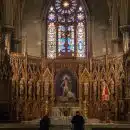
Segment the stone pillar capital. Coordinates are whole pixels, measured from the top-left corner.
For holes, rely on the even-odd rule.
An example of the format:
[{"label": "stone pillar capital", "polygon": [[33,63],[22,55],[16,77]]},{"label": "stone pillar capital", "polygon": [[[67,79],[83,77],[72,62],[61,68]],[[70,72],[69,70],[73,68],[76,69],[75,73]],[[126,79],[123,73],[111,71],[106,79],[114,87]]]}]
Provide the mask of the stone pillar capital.
[{"label": "stone pillar capital", "polygon": [[121,39],[119,38],[114,38],[116,39],[112,39],[111,42],[115,44],[117,44],[121,42]]},{"label": "stone pillar capital", "polygon": [[7,25],[3,25],[2,27],[2,31],[6,33],[10,33],[13,32],[14,28],[13,26]]},{"label": "stone pillar capital", "polygon": [[14,39],[12,40],[16,43],[14,44],[18,44],[21,43],[22,40],[20,39]]},{"label": "stone pillar capital", "polygon": [[122,25],[124,26],[120,26],[120,29],[122,33],[127,32],[129,32],[130,34],[130,25]]}]

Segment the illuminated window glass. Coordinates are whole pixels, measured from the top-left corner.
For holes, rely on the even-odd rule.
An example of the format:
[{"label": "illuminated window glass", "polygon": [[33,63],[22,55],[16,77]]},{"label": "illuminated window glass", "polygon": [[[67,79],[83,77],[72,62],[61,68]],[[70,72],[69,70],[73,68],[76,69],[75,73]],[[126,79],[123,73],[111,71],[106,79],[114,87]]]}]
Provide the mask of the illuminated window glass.
[{"label": "illuminated window glass", "polygon": [[47,57],[53,59],[59,57],[63,57],[68,58],[73,57],[77,57],[81,58],[86,57],[87,45],[87,36],[86,25],[86,20],[84,12],[84,10],[81,5],[80,7],[79,5],[80,1],[76,0],[55,0],[55,4],[52,6],[50,8],[48,12],[48,18],[47,25],[48,23],[47,30]]}]

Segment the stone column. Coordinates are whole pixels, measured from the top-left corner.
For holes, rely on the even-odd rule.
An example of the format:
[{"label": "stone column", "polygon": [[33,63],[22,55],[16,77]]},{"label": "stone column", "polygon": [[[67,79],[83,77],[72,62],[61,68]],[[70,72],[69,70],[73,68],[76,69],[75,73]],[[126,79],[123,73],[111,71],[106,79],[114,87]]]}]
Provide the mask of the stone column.
[{"label": "stone column", "polygon": [[[12,96],[11,98],[12,94],[11,96],[12,89],[11,86],[11,72],[9,62],[9,60],[6,60],[8,56],[10,54],[11,38],[12,33],[14,26],[13,27],[14,23],[13,24],[14,20],[14,6],[17,0],[1,0],[1,5],[2,3],[1,9],[2,7],[1,11],[2,9],[1,18],[3,20],[1,20],[3,41],[2,40],[3,50],[4,55],[5,53],[4,59],[6,63],[3,64],[3,68],[6,68],[5,73],[3,70],[3,72],[0,76],[0,77],[4,76],[3,77],[3,79],[0,79],[0,85],[1,83],[0,92],[0,115],[3,116],[3,119],[2,118],[1,116],[1,120],[6,120],[10,120],[11,114],[11,112],[10,114],[12,103],[11,105],[12,100],[11,102]],[[7,71],[10,72],[8,75]],[[7,78],[4,77],[8,76],[7,77]],[[5,76],[2,75],[7,75]],[[5,51],[6,50],[8,51]],[[7,54],[8,52],[8,55]]]},{"label": "stone column", "polygon": [[14,9],[16,2],[16,0],[3,0],[2,3],[3,4],[2,9],[3,9],[2,16],[2,31],[4,35],[4,38],[5,42],[4,40],[5,49],[7,49],[8,54],[10,53],[11,43],[11,37],[14,27],[14,17],[15,7]]},{"label": "stone column", "polygon": [[128,21],[128,1],[130,0],[120,0],[120,11],[119,9],[120,13],[119,11],[120,19],[120,25],[122,26],[123,25],[127,25]]},{"label": "stone column", "polygon": [[[124,53],[127,53],[128,55],[127,60],[129,60],[129,54],[130,40],[130,25],[125,25],[120,27],[121,31],[123,34],[123,47]],[[125,112],[129,112],[127,114],[128,121],[130,121],[130,89],[129,80],[128,82],[127,80],[127,85],[125,87],[125,110],[126,108]],[[129,73],[129,66],[125,66],[128,72],[126,73]],[[129,76],[130,75],[125,75],[128,76]],[[127,78],[128,81],[128,77]]]},{"label": "stone column", "polygon": [[114,54],[118,53],[118,45],[119,41],[118,36],[118,11],[119,13],[118,8],[117,2],[118,1],[114,0],[112,4],[112,46],[113,50],[112,50]]},{"label": "stone column", "polygon": [[88,40],[90,41],[88,41],[91,45],[90,44],[91,50],[91,55],[88,57],[92,57],[95,56],[94,49],[94,44],[91,44],[95,42],[93,41],[94,39],[95,25],[94,22],[95,24],[95,20],[94,16],[91,16],[91,18],[89,24],[90,24],[88,30],[89,31],[88,34]]},{"label": "stone column", "polygon": [[22,34],[22,22],[21,24],[22,20],[22,2],[19,0],[17,1],[16,10],[14,23],[15,29],[13,35],[14,33],[13,41],[14,47],[13,45],[12,51],[15,52],[22,52],[22,37],[21,39],[22,35],[21,32]]},{"label": "stone column", "polygon": [[43,20],[41,22],[41,56],[44,57],[46,56],[46,38],[47,40],[46,35],[46,21],[43,17]]},{"label": "stone column", "polygon": [[[129,9],[128,4],[129,6],[128,2],[129,3],[128,1],[130,0],[120,0],[120,14],[119,12],[120,16],[120,28],[123,35],[123,49],[124,53],[127,53],[129,51],[130,43],[130,25],[128,25],[128,7]],[[126,91],[125,106],[125,107],[128,111],[127,118],[128,116],[128,121],[130,121],[130,85],[129,87],[127,83],[127,87],[128,87],[127,89],[125,85],[126,90],[124,91]],[[129,68],[127,65],[127,72]]]},{"label": "stone column", "polygon": [[123,49],[124,53],[128,52],[130,45],[129,46],[130,42],[130,25],[122,25],[124,26],[120,26],[121,31],[123,35]]},{"label": "stone column", "polygon": [[120,0],[120,13],[119,11],[120,19],[120,28],[123,35],[123,50],[125,54],[128,50],[129,48],[129,32],[130,26],[126,24],[128,24],[128,0]]},{"label": "stone column", "polygon": [[21,40],[22,44],[22,53],[25,55],[23,56],[27,56],[28,52],[27,47],[28,49],[27,42],[27,33],[25,32],[22,37],[22,42]]},{"label": "stone column", "polygon": [[123,31],[122,33],[123,37],[123,42],[121,46],[123,48],[121,48],[125,53],[128,49],[128,43],[127,45],[128,40],[124,40],[125,39],[127,39],[128,35],[129,34],[125,31],[124,33],[123,29],[124,30],[123,28],[125,27],[123,26],[128,24],[128,0],[120,0],[120,5],[119,12],[120,20],[119,18],[120,21],[121,31]]},{"label": "stone column", "polygon": [[[109,9],[109,22],[108,26],[109,24],[108,29],[107,38],[108,48],[109,46],[108,50],[108,53],[113,53],[114,51],[112,46],[113,46],[111,41],[112,37],[112,32],[111,34],[112,30],[112,8],[113,4],[112,0],[107,0],[107,4]],[[112,52],[112,50],[113,50],[113,51]]]}]

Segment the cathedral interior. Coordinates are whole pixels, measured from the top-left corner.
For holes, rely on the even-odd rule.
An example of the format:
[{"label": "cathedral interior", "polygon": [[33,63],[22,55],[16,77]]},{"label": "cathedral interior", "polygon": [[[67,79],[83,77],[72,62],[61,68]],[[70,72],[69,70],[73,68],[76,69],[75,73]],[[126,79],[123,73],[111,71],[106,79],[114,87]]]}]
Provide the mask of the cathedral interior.
[{"label": "cathedral interior", "polygon": [[40,118],[46,113],[49,113],[52,119],[66,120],[73,116],[78,109],[86,119],[97,119],[101,121],[105,121],[109,118],[112,121],[130,121],[130,48],[130,18],[128,15],[130,12],[130,0],[0,0],[0,121],[28,121]]}]

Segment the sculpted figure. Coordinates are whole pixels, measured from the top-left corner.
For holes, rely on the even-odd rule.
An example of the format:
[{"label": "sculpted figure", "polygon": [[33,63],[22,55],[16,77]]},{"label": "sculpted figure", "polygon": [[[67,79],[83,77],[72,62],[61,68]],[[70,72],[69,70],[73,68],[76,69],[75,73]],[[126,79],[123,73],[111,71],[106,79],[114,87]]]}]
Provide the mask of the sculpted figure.
[{"label": "sculpted figure", "polygon": [[44,95],[48,95],[49,89],[49,82],[48,77],[45,81],[44,88]]},{"label": "sculpted figure", "polygon": [[31,78],[28,82],[28,92],[29,96],[32,96],[32,89],[33,85],[32,87],[33,83],[33,79]]},{"label": "sculpted figure", "polygon": [[37,89],[36,94],[38,97],[40,94],[41,82],[39,79],[37,82],[37,88],[36,91]]},{"label": "sculpted figure", "polygon": [[24,85],[25,81],[24,83],[24,78],[21,78],[20,83],[20,96],[23,96],[24,94]]},{"label": "sculpted figure", "polygon": [[14,77],[12,79],[12,93],[14,98],[17,94],[16,88],[17,90],[16,85],[16,81]]},{"label": "sculpted figure", "polygon": [[111,79],[110,84],[111,95],[112,94],[114,94],[114,83],[113,79]]},{"label": "sculpted figure", "polygon": [[96,80],[93,84],[93,91],[94,95],[92,96],[94,96],[94,100],[96,100],[96,95],[97,97],[96,93],[97,95],[97,82]]},{"label": "sculpted figure", "polygon": [[84,95],[88,95],[88,86],[89,84],[88,83],[84,83]]},{"label": "sculpted figure", "polygon": [[107,84],[103,79],[101,86],[102,84],[101,88],[102,86],[102,101],[108,101],[110,97],[110,94],[109,89]]}]

